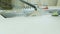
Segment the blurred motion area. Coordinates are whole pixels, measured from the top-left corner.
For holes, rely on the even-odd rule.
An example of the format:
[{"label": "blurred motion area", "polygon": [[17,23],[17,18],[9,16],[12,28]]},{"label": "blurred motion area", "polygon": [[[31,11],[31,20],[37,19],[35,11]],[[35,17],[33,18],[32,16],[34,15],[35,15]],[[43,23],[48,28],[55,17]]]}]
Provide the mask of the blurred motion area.
[{"label": "blurred motion area", "polygon": [[33,16],[40,15],[38,16],[43,15],[48,15],[46,14],[51,15],[60,15],[60,0],[0,0],[0,14],[5,17],[7,17],[5,18],[9,17],[22,16]]},{"label": "blurred motion area", "polygon": [[[5,9],[3,10],[8,9],[6,10],[10,9],[14,8],[12,7],[20,9],[21,8],[30,8],[32,7],[28,5],[20,0],[0,0],[0,9]],[[28,3],[28,4],[32,4],[32,5],[40,7],[41,6],[47,6],[45,5],[50,6],[60,6],[60,0],[22,0],[24,1]]]}]

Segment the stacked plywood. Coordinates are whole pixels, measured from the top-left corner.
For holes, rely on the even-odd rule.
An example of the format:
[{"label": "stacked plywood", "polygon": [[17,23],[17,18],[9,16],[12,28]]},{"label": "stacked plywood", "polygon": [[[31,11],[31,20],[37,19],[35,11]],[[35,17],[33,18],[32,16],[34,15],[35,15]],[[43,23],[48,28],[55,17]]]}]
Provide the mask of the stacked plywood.
[{"label": "stacked plywood", "polygon": [[42,5],[54,6],[58,5],[57,4],[57,0],[41,0]]},{"label": "stacked plywood", "polygon": [[19,1],[21,0],[12,0],[12,4],[14,8],[18,9],[26,7],[25,6],[25,4],[21,2]]},{"label": "stacked plywood", "polygon": [[60,0],[58,0],[57,6],[60,6]]},{"label": "stacked plywood", "polygon": [[49,0],[48,3],[49,6],[56,6],[57,4],[57,0]]},{"label": "stacked plywood", "polygon": [[56,0],[26,0],[30,3],[35,4],[42,6],[41,5],[43,6],[44,5],[52,6],[56,6],[58,1]]}]

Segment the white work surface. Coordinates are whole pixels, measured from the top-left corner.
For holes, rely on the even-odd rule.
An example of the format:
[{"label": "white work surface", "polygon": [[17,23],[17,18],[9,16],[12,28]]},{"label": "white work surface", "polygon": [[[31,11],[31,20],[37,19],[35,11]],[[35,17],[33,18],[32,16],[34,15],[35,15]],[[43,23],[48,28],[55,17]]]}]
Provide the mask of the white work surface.
[{"label": "white work surface", "polygon": [[10,18],[6,18],[6,20],[2,23],[0,23],[0,34],[60,34],[60,16],[56,17],[48,15],[45,15],[43,16],[30,17],[18,17]]}]

